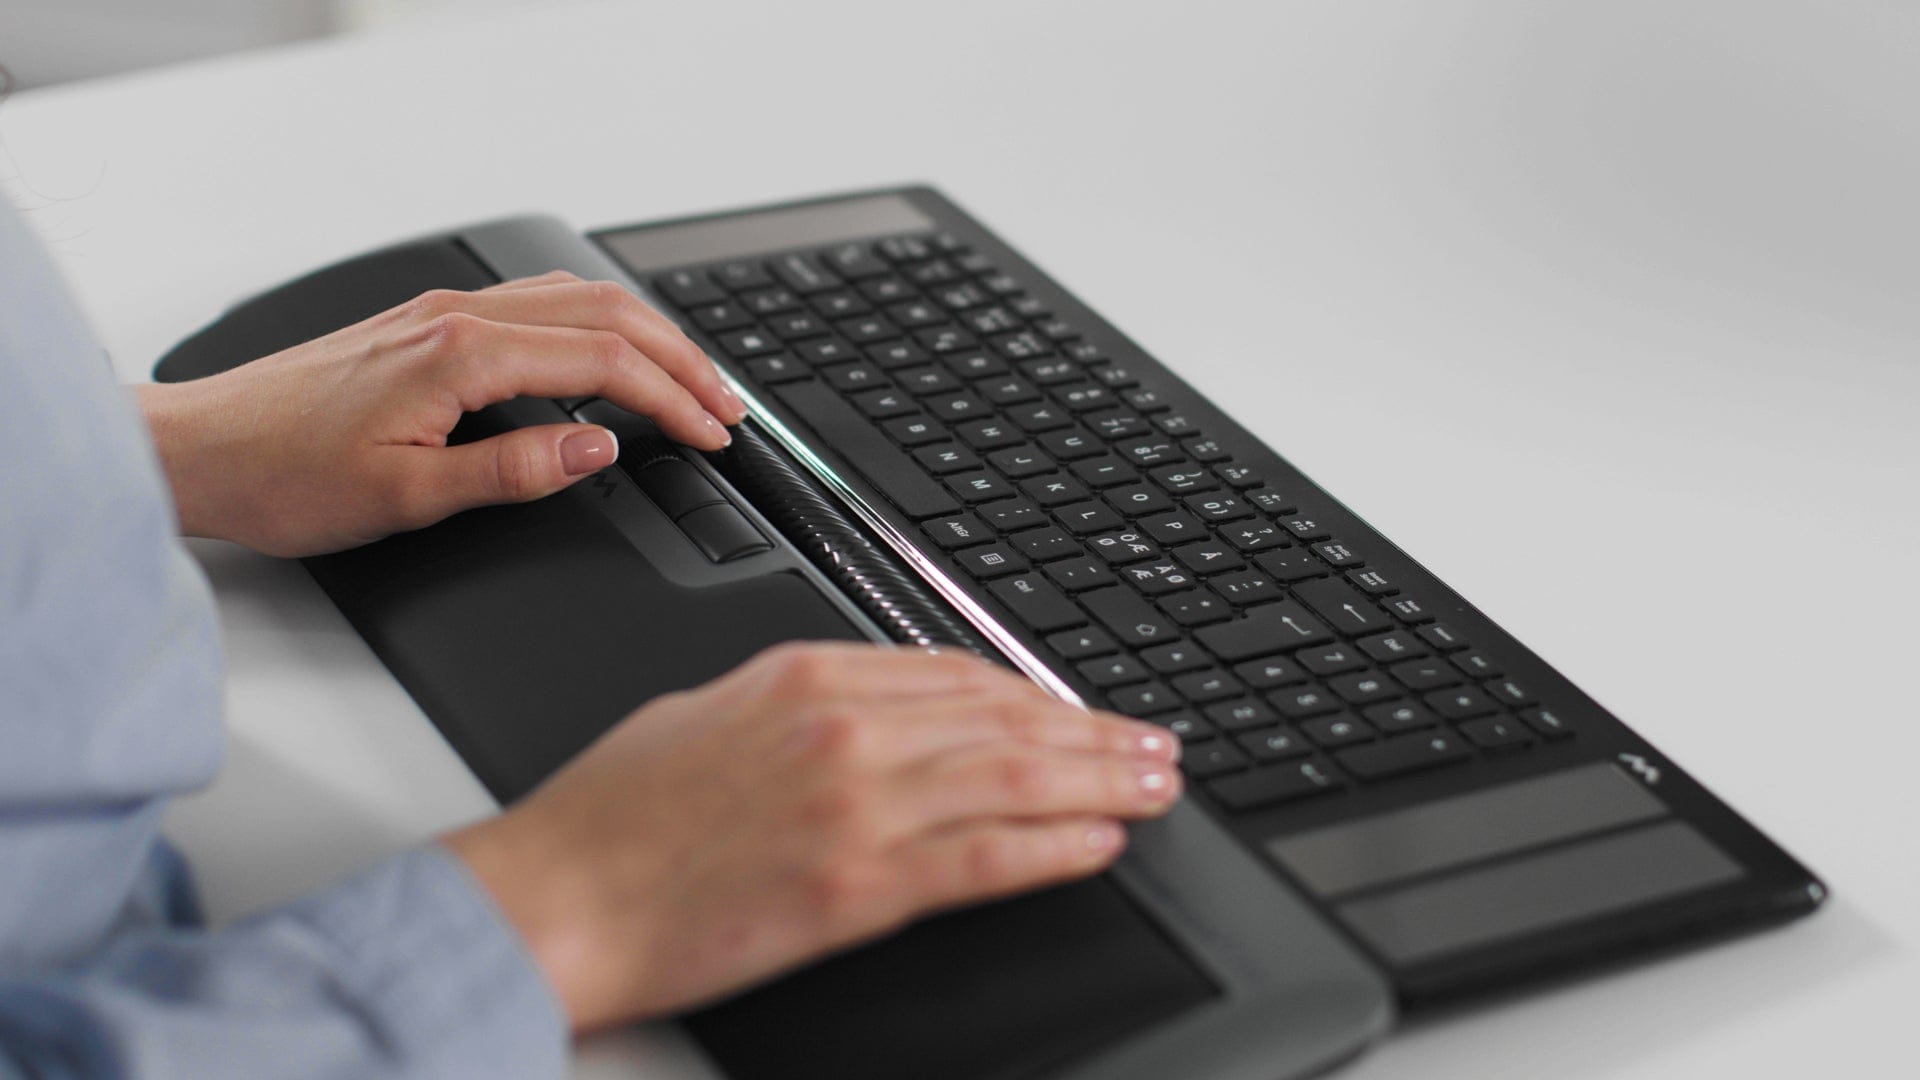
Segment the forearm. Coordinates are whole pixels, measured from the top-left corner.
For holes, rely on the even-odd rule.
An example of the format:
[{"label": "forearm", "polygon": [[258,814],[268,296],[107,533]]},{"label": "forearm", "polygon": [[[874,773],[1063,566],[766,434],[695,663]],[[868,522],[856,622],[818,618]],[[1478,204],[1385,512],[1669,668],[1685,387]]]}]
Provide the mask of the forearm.
[{"label": "forearm", "polygon": [[362,1076],[372,1078],[466,1076],[558,1077],[565,1066],[565,1026],[546,984],[484,894],[445,851],[431,847],[412,851],[324,892],[218,932],[168,929],[125,933],[87,962],[52,973],[0,977],[0,1076],[9,1063],[30,1075],[167,1078]]}]

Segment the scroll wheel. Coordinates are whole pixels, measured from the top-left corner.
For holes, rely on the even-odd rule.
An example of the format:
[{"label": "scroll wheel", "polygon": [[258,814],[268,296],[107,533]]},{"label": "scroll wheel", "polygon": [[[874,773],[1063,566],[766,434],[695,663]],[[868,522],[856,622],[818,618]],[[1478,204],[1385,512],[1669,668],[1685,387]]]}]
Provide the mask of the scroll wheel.
[{"label": "scroll wheel", "polygon": [[600,425],[612,431],[619,442],[619,465],[633,475],[657,462],[668,460],[681,461],[673,443],[648,419],[620,408],[603,400],[596,399],[582,405],[573,411],[574,418],[582,422]]}]

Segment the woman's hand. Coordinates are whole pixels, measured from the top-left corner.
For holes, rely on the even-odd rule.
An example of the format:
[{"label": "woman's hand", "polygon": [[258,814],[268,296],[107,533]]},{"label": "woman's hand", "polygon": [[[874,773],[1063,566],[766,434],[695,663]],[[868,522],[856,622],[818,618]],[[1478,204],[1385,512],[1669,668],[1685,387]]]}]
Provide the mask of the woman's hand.
[{"label": "woman's hand", "polygon": [[833,950],[876,937],[928,912],[1090,875],[1112,863],[1125,843],[1119,821],[1163,813],[1180,792],[1176,740],[1160,728],[1060,703],[1027,681],[970,656],[868,646],[815,644],[776,647],[705,687],[656,700],[620,724],[536,791],[502,815],[447,837],[523,935],[579,1031],[679,1012],[758,982]]},{"label": "woman's hand", "polygon": [[724,387],[710,360],[670,322],[620,286],[558,272],[473,292],[437,291],[335,333],[207,379],[137,388],[187,535],[229,539],[272,555],[301,556],[340,550],[431,523],[471,506],[539,499],[612,462],[619,452],[612,433],[594,425],[562,423],[522,429],[454,448],[445,443],[461,414],[517,396],[560,397],[596,395],[654,420],[666,434],[690,446],[715,450],[730,441],[723,425],[739,422],[746,410]]}]

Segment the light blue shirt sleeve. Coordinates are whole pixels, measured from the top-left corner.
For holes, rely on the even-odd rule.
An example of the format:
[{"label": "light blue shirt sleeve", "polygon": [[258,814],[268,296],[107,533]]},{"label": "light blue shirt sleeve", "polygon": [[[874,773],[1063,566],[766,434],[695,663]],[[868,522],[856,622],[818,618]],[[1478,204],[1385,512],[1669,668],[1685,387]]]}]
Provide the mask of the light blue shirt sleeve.
[{"label": "light blue shirt sleeve", "polygon": [[207,783],[219,766],[221,693],[216,625],[205,580],[174,538],[173,513],[145,430],[22,219],[0,201],[0,1078],[509,1077],[537,1080],[562,1074],[567,1050],[564,1016],[522,942],[458,860],[437,845],[423,845],[305,899],[213,931],[202,925],[186,864],[157,831],[166,799]]}]

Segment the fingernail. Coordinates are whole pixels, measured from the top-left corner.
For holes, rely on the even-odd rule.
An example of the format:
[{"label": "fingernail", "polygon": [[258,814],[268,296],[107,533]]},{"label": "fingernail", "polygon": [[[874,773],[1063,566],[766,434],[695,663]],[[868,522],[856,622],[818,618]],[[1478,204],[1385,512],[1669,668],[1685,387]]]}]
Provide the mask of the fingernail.
[{"label": "fingernail", "polygon": [[576,476],[596,471],[614,462],[618,454],[617,440],[611,431],[598,427],[570,434],[563,439],[559,447],[561,462],[567,475]]},{"label": "fingernail", "polygon": [[1143,766],[1136,773],[1139,791],[1152,802],[1160,802],[1170,798],[1177,780],[1173,773],[1163,768]]},{"label": "fingernail", "polygon": [[1122,830],[1116,825],[1109,824],[1091,827],[1085,835],[1084,842],[1089,851],[1103,854],[1111,851],[1118,847],[1123,836]]},{"label": "fingernail", "polygon": [[731,445],[732,437],[720,421],[710,415],[706,419],[706,425],[721,441],[722,446]]},{"label": "fingernail", "polygon": [[746,417],[747,409],[745,405],[729,387],[722,385],[722,392],[732,411],[733,422],[737,423]]},{"label": "fingernail", "polygon": [[1140,733],[1135,739],[1134,748],[1137,752],[1145,756],[1164,761],[1178,761],[1181,747],[1178,740],[1167,733],[1156,730]]}]

